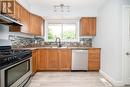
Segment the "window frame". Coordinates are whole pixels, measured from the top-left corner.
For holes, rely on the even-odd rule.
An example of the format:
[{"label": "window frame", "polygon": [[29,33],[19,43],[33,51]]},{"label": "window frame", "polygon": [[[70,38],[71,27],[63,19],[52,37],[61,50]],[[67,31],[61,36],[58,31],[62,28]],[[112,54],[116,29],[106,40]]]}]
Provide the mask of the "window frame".
[{"label": "window frame", "polygon": [[45,41],[50,42],[55,42],[53,41],[49,41],[48,38],[48,25],[51,24],[62,24],[62,32],[63,30],[63,24],[75,24],[76,26],[76,39],[72,40],[65,40],[61,39],[61,42],[79,42],[79,20],[74,20],[76,19],[73,20],[69,19],[71,20],[66,19],[68,20],[47,20],[45,24],[46,25],[45,30]]}]

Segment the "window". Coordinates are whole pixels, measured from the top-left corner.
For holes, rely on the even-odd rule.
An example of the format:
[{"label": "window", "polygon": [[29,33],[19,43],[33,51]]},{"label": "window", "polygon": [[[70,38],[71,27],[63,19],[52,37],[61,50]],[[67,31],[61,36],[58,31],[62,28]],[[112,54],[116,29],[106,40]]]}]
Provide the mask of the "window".
[{"label": "window", "polygon": [[63,41],[77,41],[78,39],[78,33],[77,24],[75,23],[61,23],[63,24],[57,23],[58,24],[53,23],[49,23],[48,26],[48,41],[55,41],[56,37],[62,38],[60,39]]}]

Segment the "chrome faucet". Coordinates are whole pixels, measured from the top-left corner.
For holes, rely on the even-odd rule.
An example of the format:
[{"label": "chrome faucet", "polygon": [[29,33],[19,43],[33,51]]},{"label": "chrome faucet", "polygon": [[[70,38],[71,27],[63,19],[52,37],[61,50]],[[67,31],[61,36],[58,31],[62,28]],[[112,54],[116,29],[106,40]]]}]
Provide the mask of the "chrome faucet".
[{"label": "chrome faucet", "polygon": [[58,47],[61,47],[61,40],[58,36],[55,41]]}]

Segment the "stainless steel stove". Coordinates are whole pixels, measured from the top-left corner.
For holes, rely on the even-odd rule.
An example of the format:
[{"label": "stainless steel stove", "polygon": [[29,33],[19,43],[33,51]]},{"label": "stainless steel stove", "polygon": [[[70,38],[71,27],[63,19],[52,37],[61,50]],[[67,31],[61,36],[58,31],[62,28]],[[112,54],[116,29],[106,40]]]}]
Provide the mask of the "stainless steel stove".
[{"label": "stainless steel stove", "polygon": [[29,82],[27,81],[30,80],[30,77],[32,73],[32,54],[31,50],[15,50],[11,49],[11,46],[0,46],[0,87],[22,87],[27,86],[25,85]]},{"label": "stainless steel stove", "polygon": [[12,50],[10,46],[0,46],[0,69],[4,68],[11,65],[12,64],[16,63],[27,58],[31,57],[31,53],[32,55],[31,50]]}]

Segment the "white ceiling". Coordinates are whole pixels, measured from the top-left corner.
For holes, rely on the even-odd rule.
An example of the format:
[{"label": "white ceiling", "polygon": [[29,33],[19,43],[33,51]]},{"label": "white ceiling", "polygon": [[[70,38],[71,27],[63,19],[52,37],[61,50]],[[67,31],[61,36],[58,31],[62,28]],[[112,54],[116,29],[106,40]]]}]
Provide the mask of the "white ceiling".
[{"label": "white ceiling", "polygon": [[[28,2],[29,8],[30,6],[31,12],[32,12],[41,16],[49,18],[64,18],[62,17],[67,18],[77,17],[86,16],[97,16],[97,9],[107,0],[22,0],[27,2],[26,3],[24,2],[26,5]],[[58,4],[62,4],[69,5],[70,7],[70,12],[68,13],[54,12],[54,7],[52,6],[56,5],[60,5]]]}]

